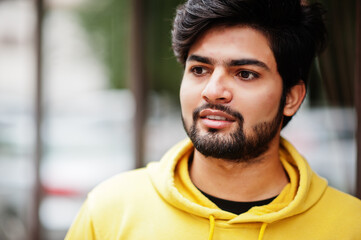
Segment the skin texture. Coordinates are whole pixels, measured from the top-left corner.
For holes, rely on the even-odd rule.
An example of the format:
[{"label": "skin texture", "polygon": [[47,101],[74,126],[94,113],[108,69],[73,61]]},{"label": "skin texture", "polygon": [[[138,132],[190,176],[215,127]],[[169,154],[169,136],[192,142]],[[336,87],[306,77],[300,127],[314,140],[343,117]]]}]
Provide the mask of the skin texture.
[{"label": "skin texture", "polygon": [[[180,97],[183,120],[187,132],[194,123],[200,136],[206,136],[209,131],[216,131],[218,137],[228,138],[232,132],[239,130],[239,123],[223,111],[207,108],[200,112],[201,117],[193,119],[193,111],[207,104],[223,105],[236,112],[240,113],[244,118],[243,129],[245,136],[251,138],[255,136],[254,126],[270,122],[275,119],[279,109],[282,93],[282,80],[277,70],[277,64],[267,38],[260,32],[252,28],[244,26],[218,26],[210,29],[200,36],[190,49],[181,86]],[[207,157],[196,149],[190,167],[190,176],[194,184],[203,191],[220,198],[236,201],[256,201],[276,196],[289,181],[279,160],[278,153],[281,124],[275,136],[270,142],[267,149],[261,155],[246,161],[231,161],[227,159]],[[298,110],[305,95],[305,86],[301,83],[293,87],[287,95],[282,115],[291,116]],[[216,115],[227,119],[215,120],[203,118],[210,115]]]}]

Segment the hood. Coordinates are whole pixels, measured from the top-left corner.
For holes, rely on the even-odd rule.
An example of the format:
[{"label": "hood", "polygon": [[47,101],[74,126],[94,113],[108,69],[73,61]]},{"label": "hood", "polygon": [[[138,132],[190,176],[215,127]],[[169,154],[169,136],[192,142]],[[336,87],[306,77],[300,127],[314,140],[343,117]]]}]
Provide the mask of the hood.
[{"label": "hood", "polygon": [[290,181],[282,191],[277,198],[267,205],[252,208],[245,213],[238,215],[224,211],[220,209],[203,195],[192,183],[188,174],[188,160],[194,149],[191,141],[187,139],[181,142],[176,145],[166,153],[159,163],[151,163],[147,166],[147,170],[154,187],[161,196],[170,204],[177,208],[194,215],[203,218],[210,219],[210,216],[215,219],[224,221],[228,224],[244,223],[261,222],[267,224],[299,214],[311,208],[320,198],[326,189],[327,185],[326,181],[315,174],[306,161],[289,142],[281,137],[280,154],[280,159],[290,179]]}]

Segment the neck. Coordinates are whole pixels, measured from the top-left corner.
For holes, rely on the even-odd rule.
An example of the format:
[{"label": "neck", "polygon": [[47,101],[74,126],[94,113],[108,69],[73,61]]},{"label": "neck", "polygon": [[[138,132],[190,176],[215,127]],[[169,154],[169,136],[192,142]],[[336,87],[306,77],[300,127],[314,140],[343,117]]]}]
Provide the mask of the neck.
[{"label": "neck", "polygon": [[279,159],[279,138],[275,138],[271,142],[267,151],[256,159],[251,159],[246,162],[237,162],[221,159],[206,157],[195,150],[192,162],[190,166],[190,176],[193,183],[202,191],[216,197],[228,200],[237,201],[257,201],[273,197],[279,194],[288,182],[288,178]]}]

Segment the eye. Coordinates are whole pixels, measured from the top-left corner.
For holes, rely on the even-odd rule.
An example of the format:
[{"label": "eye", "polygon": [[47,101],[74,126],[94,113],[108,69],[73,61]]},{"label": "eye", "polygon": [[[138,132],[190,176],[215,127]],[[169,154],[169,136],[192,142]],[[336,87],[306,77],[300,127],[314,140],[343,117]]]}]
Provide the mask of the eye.
[{"label": "eye", "polygon": [[201,76],[209,72],[208,71],[205,67],[198,66],[194,66],[196,67],[192,67],[190,70],[193,74],[197,76]]},{"label": "eye", "polygon": [[255,79],[259,77],[259,75],[255,73],[250,71],[243,70],[239,72],[237,76],[243,79],[244,80],[251,80]]}]

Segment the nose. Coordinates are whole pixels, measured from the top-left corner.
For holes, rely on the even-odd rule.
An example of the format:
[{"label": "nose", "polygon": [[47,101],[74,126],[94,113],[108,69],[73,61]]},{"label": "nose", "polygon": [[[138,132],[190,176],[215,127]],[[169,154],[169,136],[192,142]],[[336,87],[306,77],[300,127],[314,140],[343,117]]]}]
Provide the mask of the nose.
[{"label": "nose", "polygon": [[232,99],[232,93],[228,83],[229,80],[227,74],[223,71],[214,71],[202,92],[202,98],[209,103],[218,104],[224,104],[229,103]]}]

